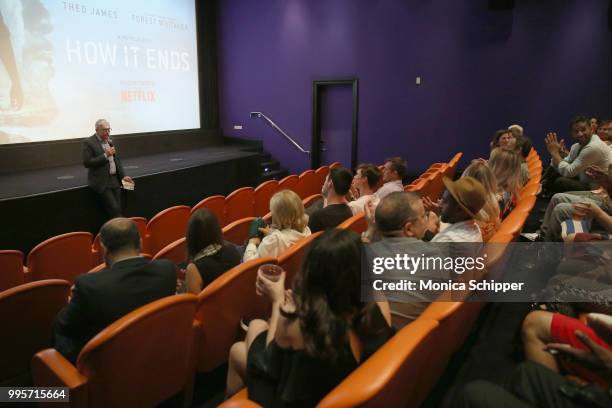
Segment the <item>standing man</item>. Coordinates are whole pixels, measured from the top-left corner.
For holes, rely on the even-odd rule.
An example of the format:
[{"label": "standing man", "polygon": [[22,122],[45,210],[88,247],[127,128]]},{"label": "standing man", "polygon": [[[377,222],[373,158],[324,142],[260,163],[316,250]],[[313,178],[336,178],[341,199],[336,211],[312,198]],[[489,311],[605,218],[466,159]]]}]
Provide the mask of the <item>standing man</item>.
[{"label": "standing man", "polygon": [[124,173],[123,168],[116,154],[116,150],[110,137],[111,128],[109,122],[104,119],[100,119],[95,122],[95,134],[85,139],[82,145],[82,152],[83,164],[88,170],[88,184],[91,189],[101,196],[107,213],[110,218],[120,217],[122,213],[120,188],[122,180],[133,184],[132,179]]}]

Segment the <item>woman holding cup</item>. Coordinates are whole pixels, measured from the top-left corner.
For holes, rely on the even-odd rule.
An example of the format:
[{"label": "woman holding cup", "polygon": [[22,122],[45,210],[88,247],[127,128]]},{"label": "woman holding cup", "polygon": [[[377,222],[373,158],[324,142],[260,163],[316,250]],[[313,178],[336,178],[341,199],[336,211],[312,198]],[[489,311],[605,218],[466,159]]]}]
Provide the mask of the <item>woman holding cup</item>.
[{"label": "woman holding cup", "polygon": [[249,398],[263,406],[313,406],[348,375],[392,335],[388,303],[365,303],[361,301],[361,258],[362,244],[359,236],[351,231],[335,229],[326,232],[314,240],[301,269],[296,276],[292,289],[285,290],[285,272],[278,267],[258,270],[256,291],[269,299],[272,304],[272,312],[268,322],[259,319],[251,321],[244,341],[234,344],[230,352],[226,394],[230,396],[248,384]]}]

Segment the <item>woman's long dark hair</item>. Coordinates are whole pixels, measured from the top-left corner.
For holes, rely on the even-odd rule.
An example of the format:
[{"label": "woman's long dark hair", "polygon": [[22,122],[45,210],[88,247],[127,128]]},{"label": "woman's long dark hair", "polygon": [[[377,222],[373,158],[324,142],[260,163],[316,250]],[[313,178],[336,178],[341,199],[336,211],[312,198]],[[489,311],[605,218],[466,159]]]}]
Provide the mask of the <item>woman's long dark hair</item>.
[{"label": "woman's long dark hair", "polygon": [[188,224],[186,235],[188,260],[192,261],[194,256],[200,251],[209,245],[214,244],[223,244],[222,233],[218,220],[214,213],[205,207],[196,211],[191,217]]},{"label": "woman's long dark hair", "polygon": [[301,269],[294,282],[294,297],[296,305],[296,314],[299,319],[306,352],[311,356],[334,361],[338,358],[341,352],[347,350],[348,334],[354,319],[364,307],[360,299],[362,243],[359,236],[350,230],[333,229],[326,232],[314,240]]}]

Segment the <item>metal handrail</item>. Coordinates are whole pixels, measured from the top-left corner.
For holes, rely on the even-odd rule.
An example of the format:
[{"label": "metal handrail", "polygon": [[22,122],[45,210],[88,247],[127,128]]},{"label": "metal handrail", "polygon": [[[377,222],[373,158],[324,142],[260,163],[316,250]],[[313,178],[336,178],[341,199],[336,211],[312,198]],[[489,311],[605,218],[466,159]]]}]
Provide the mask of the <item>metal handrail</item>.
[{"label": "metal handrail", "polygon": [[269,124],[279,132],[303,153],[310,155],[310,151],[303,148],[292,138],[284,131],[271,119],[262,112],[250,112],[250,117],[252,118],[256,117],[259,118],[263,118],[268,121]]}]

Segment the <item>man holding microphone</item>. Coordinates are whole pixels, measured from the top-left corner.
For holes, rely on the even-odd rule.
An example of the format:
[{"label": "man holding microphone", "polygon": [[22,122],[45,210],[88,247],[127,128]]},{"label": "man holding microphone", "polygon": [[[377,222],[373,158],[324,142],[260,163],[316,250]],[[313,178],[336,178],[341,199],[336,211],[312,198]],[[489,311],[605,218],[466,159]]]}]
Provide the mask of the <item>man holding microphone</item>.
[{"label": "man holding microphone", "polygon": [[100,119],[95,122],[95,134],[85,139],[82,145],[82,152],[83,164],[88,170],[88,185],[93,190],[102,198],[107,213],[110,218],[120,217],[122,213],[120,188],[122,182],[133,183],[133,180],[129,176],[125,176],[124,171],[110,136],[111,129],[108,121],[104,119]]}]

